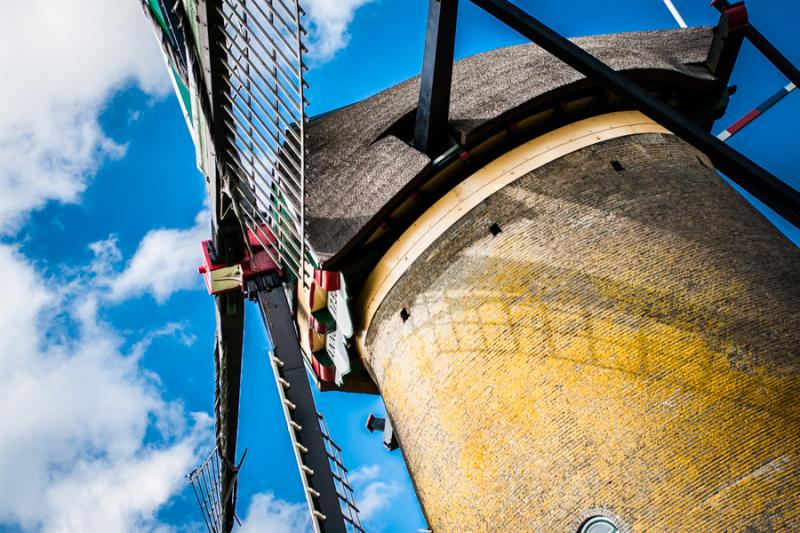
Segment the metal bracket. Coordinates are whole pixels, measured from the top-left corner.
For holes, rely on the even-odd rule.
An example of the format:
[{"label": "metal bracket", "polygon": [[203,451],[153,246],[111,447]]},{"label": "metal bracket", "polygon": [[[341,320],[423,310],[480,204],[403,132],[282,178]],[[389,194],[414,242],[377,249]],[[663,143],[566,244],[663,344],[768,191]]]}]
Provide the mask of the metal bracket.
[{"label": "metal bracket", "polygon": [[[198,269],[199,273],[203,275],[209,294],[215,295],[238,290],[243,292],[246,288],[248,280],[261,277],[273,272],[280,280],[283,273],[269,252],[263,248],[260,240],[248,230],[248,238],[245,242],[244,256],[241,262],[233,265],[226,264],[216,257],[213,241],[203,241],[202,245],[203,253],[203,263]],[[261,227],[260,230],[271,235],[269,228]]]},{"label": "metal bracket", "polygon": [[[751,23],[747,20],[745,14],[745,24],[740,28],[744,30],[744,35],[756,48],[769,61],[796,86],[800,88],[800,70],[795,66]],[[723,14],[728,16],[728,18],[736,17],[737,10],[744,10],[744,2],[739,2],[731,5],[727,0],[713,0],[712,5]]]},{"label": "metal bracket", "polygon": [[371,433],[377,430],[383,432],[383,442],[384,446],[388,451],[392,451],[398,448],[399,446],[395,436],[391,422],[388,418],[375,417],[371,412],[367,419],[365,426]]}]

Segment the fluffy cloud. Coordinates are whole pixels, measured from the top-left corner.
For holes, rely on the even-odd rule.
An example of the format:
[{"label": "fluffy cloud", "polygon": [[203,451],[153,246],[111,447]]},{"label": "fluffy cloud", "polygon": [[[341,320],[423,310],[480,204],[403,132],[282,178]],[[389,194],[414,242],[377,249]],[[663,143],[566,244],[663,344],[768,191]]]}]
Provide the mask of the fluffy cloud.
[{"label": "fluffy cloud", "polygon": [[[110,300],[118,301],[131,297],[149,293],[160,303],[165,302],[173,292],[200,286],[202,282],[196,270],[202,259],[200,243],[210,235],[206,224],[208,213],[202,212],[197,216],[194,227],[186,229],[158,229],[149,231],[142,240],[137,250],[123,271],[107,280],[110,290]],[[118,260],[119,256],[114,237],[92,245],[98,258],[102,258],[101,265]]]},{"label": "fluffy cloud", "polygon": [[[269,532],[274,533],[297,533],[310,531],[309,516],[307,505],[303,503],[292,504],[276,498],[270,493],[258,493],[251,498],[245,518],[242,522],[241,533]],[[360,510],[360,518],[363,523],[372,522],[378,528],[388,520],[380,515],[380,511],[388,509],[392,502],[403,490],[399,482],[380,480],[381,468],[378,464],[360,467],[349,474],[349,480],[355,489],[356,503]]]},{"label": "fluffy cloud", "polygon": [[[5,302],[0,308],[0,411],[0,486],[4,488],[0,504],[0,523],[38,531],[151,531],[159,528],[154,514],[185,482],[183,476],[197,460],[197,449],[208,445],[211,420],[207,414],[186,415],[181,404],[164,400],[157,378],[140,367],[139,360],[156,337],[172,336],[184,344],[193,342],[179,324],[169,324],[145,335],[126,350],[126,340],[98,316],[104,279],[110,279],[121,256],[113,238],[91,246],[96,258],[91,266],[66,278],[47,280],[12,245],[0,244],[0,290]],[[50,201],[75,202],[102,161],[124,155],[125,147],[105,136],[97,120],[113,93],[130,83],[153,95],[166,94],[169,86],[155,40],[135,0],[29,0],[0,3],[0,68],[4,73],[0,91],[0,185],[5,193],[0,200],[0,233],[8,236],[18,229],[30,212]],[[165,294],[162,288],[153,287],[154,295]]]},{"label": "fluffy cloud", "polygon": [[303,5],[307,11],[311,24],[311,32],[309,46],[312,59],[322,62],[329,60],[340,50],[347,46],[350,37],[347,31],[349,25],[352,21],[356,10],[372,0],[304,0]]},{"label": "fluffy cloud", "polygon": [[276,498],[270,493],[259,493],[252,497],[241,527],[237,530],[242,533],[260,533],[264,532],[277,533],[301,533],[311,531],[308,509],[306,504],[292,504]]},{"label": "fluffy cloud", "polygon": [[16,229],[30,210],[41,207],[48,201],[74,202],[86,187],[88,179],[104,159],[122,156],[126,148],[104,135],[97,119],[109,97],[124,84],[134,83],[149,93],[166,94],[169,85],[156,42],[141,12],[140,2],[132,0],[27,0],[0,2],[0,65],[3,75],[0,91],[0,187],[5,192],[0,199],[0,232],[7,233]]},{"label": "fluffy cloud", "polygon": [[[165,400],[156,377],[140,366],[141,357],[155,338],[169,336],[186,345],[194,341],[180,324],[167,324],[132,343],[99,318],[99,309],[108,302],[147,293],[162,302],[174,291],[198,284],[199,241],[207,237],[204,213],[193,228],[149,231],[121,273],[118,268],[123,259],[114,237],[91,245],[96,261],[70,279],[46,279],[12,246],[0,244],[0,291],[4,300],[0,310],[0,399],[0,487],[0,523],[43,532],[126,531],[159,531],[166,528],[154,518],[159,508],[184,485],[183,475],[196,463],[198,450],[206,447],[212,421],[205,413],[186,414],[180,403]],[[97,120],[117,90],[132,84],[153,95],[166,95],[170,88],[155,40],[136,0],[30,0],[0,2],[0,67],[4,74],[0,89],[0,175],[0,234],[10,236],[21,227],[29,213],[50,201],[77,202],[97,169],[105,160],[124,156],[125,145],[106,136]],[[346,30],[356,8],[368,0],[324,1],[309,1],[317,58],[327,59],[348,42]],[[245,522],[250,531],[301,531],[308,526],[306,506],[285,503],[266,494],[252,499]]]},{"label": "fluffy cloud", "polygon": [[[139,357],[146,347],[140,343],[126,353],[123,339],[97,317],[98,299],[90,278],[81,280],[82,292],[61,291],[50,289],[26,259],[8,245],[0,245],[0,293],[4,294],[4,305],[0,307],[0,382],[1,426],[4,434],[0,442],[0,486],[8,488],[0,499],[0,522],[17,524],[26,529],[49,531],[123,531],[152,530],[154,513],[185,483],[181,476],[192,467],[211,423],[209,415],[196,414],[189,421],[180,405],[163,400],[156,382],[139,367]],[[156,442],[146,441],[146,434],[153,431],[161,433]],[[178,330],[173,326],[153,334],[165,336]],[[146,336],[141,342],[148,343],[153,339]]]},{"label": "fluffy cloud", "polygon": [[380,474],[380,469],[379,465],[375,464],[361,467],[349,473],[348,478],[351,484],[359,486],[363,485],[370,481],[377,479]]},{"label": "fluffy cloud", "polygon": [[[364,523],[379,518],[380,511],[388,508],[394,498],[401,494],[403,490],[401,484],[393,480],[385,481],[380,479],[381,469],[378,464],[361,467],[349,474],[349,479],[356,490],[355,493],[356,501],[360,511],[360,518]],[[386,520],[379,519],[374,522],[378,524],[385,523]]]}]

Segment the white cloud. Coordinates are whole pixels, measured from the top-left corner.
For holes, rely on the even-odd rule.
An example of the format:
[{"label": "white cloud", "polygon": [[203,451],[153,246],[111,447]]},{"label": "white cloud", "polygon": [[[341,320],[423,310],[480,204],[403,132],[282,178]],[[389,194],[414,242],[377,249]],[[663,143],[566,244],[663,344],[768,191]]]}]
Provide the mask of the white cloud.
[{"label": "white cloud", "polygon": [[301,533],[311,531],[308,508],[305,503],[297,504],[292,504],[276,498],[270,493],[259,493],[252,497],[241,527],[237,530],[242,533]]},{"label": "white cloud", "polygon": [[5,192],[0,199],[0,232],[9,233],[18,228],[29,211],[40,207],[50,200],[74,202],[85,188],[88,180],[103,160],[124,155],[125,148],[107,137],[97,121],[106,101],[125,83],[134,83],[151,94],[167,94],[169,85],[156,42],[136,0],[27,0],[0,2],[0,69],[4,74],[0,86],[0,187]]},{"label": "white cloud", "polygon": [[[49,532],[116,532],[164,530],[154,517],[161,506],[186,484],[183,476],[196,462],[198,449],[209,445],[211,418],[203,412],[188,416],[180,402],[166,401],[157,377],[140,366],[140,358],[155,338],[169,336],[186,345],[194,341],[181,324],[169,324],[143,335],[127,349],[128,340],[98,317],[109,279],[116,279],[116,266],[122,259],[114,236],[92,245],[96,260],[83,270],[48,280],[13,246],[0,244],[0,293],[4,296],[0,312],[0,439],[0,523],[27,530]],[[76,202],[102,161],[124,155],[126,147],[108,138],[97,121],[111,97],[121,88],[132,83],[151,95],[166,95],[170,88],[157,44],[136,0],[28,0],[0,2],[0,102],[0,187],[5,191],[0,201],[0,234],[14,234],[30,213],[50,201]],[[119,289],[151,291],[158,299],[168,291],[156,283],[147,286],[128,281]]]},{"label": "white cloud", "polygon": [[[153,513],[175,493],[187,484],[183,476],[195,461],[196,440],[201,440],[196,437],[184,439],[170,447],[159,450],[144,449],[128,458],[110,460],[98,459],[90,461],[81,460],[71,466],[71,472],[64,479],[58,480],[46,493],[48,505],[55,510],[45,521],[46,529],[54,531],[127,531],[136,530],[149,531],[153,524]],[[201,419],[200,428],[206,429],[212,421]]]},{"label": "white cloud", "polygon": [[[123,272],[107,280],[110,290],[110,299],[115,302],[131,297],[149,293],[160,303],[164,302],[175,292],[200,286],[202,282],[197,269],[202,261],[201,241],[206,240],[210,234],[206,221],[208,217],[208,212],[201,212],[196,218],[195,225],[187,229],[158,229],[149,231],[142,240],[136,252],[125,268]],[[93,244],[95,252],[101,264],[109,258],[119,258],[109,248],[109,242],[114,249],[116,241],[113,236],[108,240]]]},{"label": "white cloud", "polygon": [[185,347],[192,347],[196,341],[196,336],[190,333],[186,333],[187,323],[169,322],[160,328],[146,333],[142,339],[135,343],[131,350],[131,357],[140,358],[149,348],[154,340],[165,337],[172,338]]},{"label": "white cloud", "polygon": [[358,499],[361,520],[366,522],[378,517],[380,512],[388,508],[392,500],[403,491],[402,486],[398,483],[394,481],[374,481],[361,490]]},{"label": "white cloud", "polygon": [[[379,465],[375,464],[361,467],[351,472],[348,477],[355,490],[356,503],[360,511],[360,519],[365,522],[378,518],[380,512],[388,508],[394,498],[403,493],[402,484],[392,480],[386,481],[380,480],[381,470]],[[375,520],[378,524],[387,522],[385,520]]]},{"label": "white cloud", "polygon": [[[245,533],[290,533],[310,531],[308,507],[305,503],[292,504],[276,498],[272,493],[259,493],[252,497],[240,532]],[[388,516],[381,517],[380,512],[389,508],[393,500],[403,492],[402,484],[394,480],[386,481],[380,479],[381,467],[376,464],[361,467],[350,472],[348,478],[355,491],[356,503],[360,511],[359,517],[363,524],[373,520],[373,525],[369,529],[378,528],[389,521]]]},{"label": "white cloud", "polygon": [[360,485],[378,478],[380,474],[380,466],[376,464],[364,466],[352,471],[348,474],[348,478],[351,484],[356,485]]},{"label": "white cloud", "polygon": [[310,34],[309,47],[312,59],[322,62],[329,60],[340,50],[347,46],[349,42],[348,26],[352,21],[356,10],[372,0],[306,0],[303,4],[310,20]]},{"label": "white cloud", "polygon": [[[0,499],[0,523],[16,524],[24,529],[48,532],[121,531],[154,530],[154,514],[185,482],[182,477],[196,461],[196,451],[209,431],[210,416],[198,413],[189,422],[180,404],[164,401],[157,383],[139,367],[138,354],[124,352],[124,339],[97,317],[97,295],[90,278],[80,294],[52,290],[27,260],[7,245],[0,245],[0,293],[4,295],[4,305],[0,307],[0,404],[5,407],[0,412],[0,486],[7,488]],[[161,433],[160,440],[144,440],[151,429]],[[67,321],[68,328],[53,326]]]}]

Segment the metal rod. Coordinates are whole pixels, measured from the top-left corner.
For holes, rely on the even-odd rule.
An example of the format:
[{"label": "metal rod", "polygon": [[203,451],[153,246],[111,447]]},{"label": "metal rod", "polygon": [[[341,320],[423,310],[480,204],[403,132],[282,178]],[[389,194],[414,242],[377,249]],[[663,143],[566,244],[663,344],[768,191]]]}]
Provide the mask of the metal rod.
[{"label": "metal rod", "polygon": [[774,94],[754,109],[746,114],[727,128],[717,135],[717,138],[725,142],[745,127],[753,122],[797,88],[793,83],[789,84]]},{"label": "metal rod", "polygon": [[[282,224],[278,223],[277,227],[290,231],[290,236],[299,241],[299,237],[296,233],[296,230],[287,224]],[[257,206],[254,206],[252,202],[245,198],[243,198],[254,213],[259,213]],[[276,225],[269,224],[263,219],[263,215],[258,215],[267,226],[271,228]]]},{"label": "metal rod", "polygon": [[[231,168],[232,171],[244,174],[246,178],[251,178],[247,185],[253,185],[261,193],[259,199],[263,201],[267,207],[272,208],[273,204],[272,199],[276,194],[280,195],[281,193],[292,192],[290,188],[279,189],[277,184],[273,181],[262,178],[260,174],[253,164],[253,161],[248,161],[252,170],[247,170],[241,165],[239,161],[235,161],[238,169]],[[297,208],[288,195],[283,195],[286,196],[277,200],[284,203],[288,210],[292,211],[293,216],[297,217]],[[300,222],[289,218],[289,221],[296,225]],[[268,190],[264,189],[262,182],[267,184]],[[257,171],[260,177],[254,176]],[[253,190],[254,194],[258,191]]]},{"label": "metal rod", "polygon": [[[249,171],[245,170],[237,160],[236,164],[239,170],[230,169],[235,172],[241,172],[247,178],[249,177],[252,181],[247,183],[254,185],[261,194],[259,197],[266,205],[272,207],[271,197],[278,193],[292,192],[290,188],[280,189],[273,182],[254,175],[256,171],[252,161],[248,161],[253,170]],[[278,199],[286,205],[291,211],[297,211],[297,208],[288,197]],[[263,189],[261,182],[272,183],[269,185],[269,192]],[[296,225],[299,221],[289,219],[289,221]]]},{"label": "metal rod", "polygon": [[[256,8],[271,27],[274,33],[278,35],[288,50],[293,50],[295,45],[288,41],[285,35],[274,23],[272,17],[265,14],[259,2],[255,2],[255,6]],[[293,26],[285,22],[285,21],[278,11],[272,9],[271,14],[281,22],[289,34],[299,34],[299,28]],[[245,13],[250,13],[249,9],[245,6],[243,6]],[[266,34],[266,30],[258,24],[262,31]],[[297,54],[293,54],[295,55],[297,60]],[[300,67],[298,63],[298,70]]]},{"label": "metal rod", "polygon": [[[281,239],[281,235],[276,235],[278,250],[280,257],[287,258],[291,259],[293,262],[298,263],[298,259],[295,258],[295,256],[281,253],[281,248],[284,248],[283,244],[292,244],[293,248],[294,246],[290,239]],[[256,216],[260,219],[260,223],[255,219],[253,214],[246,212],[245,213],[246,216],[251,219],[251,221],[257,225],[262,224],[275,230],[275,227],[267,222],[259,212],[254,211],[255,216]],[[294,250],[289,251],[299,252],[295,246]]]},{"label": "metal rod", "polygon": [[205,509],[201,499],[198,493],[198,490],[193,480],[190,480],[190,483],[192,486],[198,505],[201,509],[201,513],[203,517],[204,522],[207,528],[210,533],[215,533],[215,531],[212,527],[211,523],[210,523],[207,515],[207,511]]},{"label": "metal rod", "polygon": [[[261,33],[269,42],[270,46],[266,46],[257,34],[251,34],[255,37],[258,44],[266,54],[270,55],[274,52],[278,53],[286,66],[290,68],[292,73],[298,80],[298,84],[301,77],[299,64],[295,65],[292,59],[286,55],[284,48],[275,43],[269,32],[265,30],[258,20],[251,15],[251,18]],[[234,9],[233,13],[242,24],[246,27],[246,20]],[[230,18],[226,18],[241,37],[244,38],[238,27]],[[275,30],[274,25],[269,23],[272,28],[274,33],[277,33],[280,37],[285,39],[281,33]],[[249,14],[248,8],[243,8],[244,12]],[[229,0],[224,1],[229,2]]]},{"label": "metal rod", "polygon": [[[251,104],[249,107],[263,127],[273,133],[273,137],[276,143],[281,146],[288,145],[293,153],[298,156],[300,147],[296,145],[296,137],[286,135],[287,130],[279,123],[279,119],[288,125],[288,123],[285,118],[281,116],[280,112],[276,110],[275,106],[271,106],[271,109],[267,109],[259,97],[251,92],[250,87],[239,84],[235,91],[237,96],[245,96],[250,104],[254,101],[263,113],[264,119]],[[278,138],[281,136],[285,137],[283,141]],[[239,81],[238,74],[236,74],[237,81]],[[270,111],[274,112],[274,118]]]},{"label": "metal rod", "polygon": [[676,21],[680,28],[687,28],[687,25],[680,13],[675,6],[671,0],[662,0]]},{"label": "metal rod", "polygon": [[[292,23],[300,30],[300,33],[306,33],[305,29],[302,25],[300,19],[300,13],[303,12],[298,2],[294,2],[295,9],[291,9],[281,0],[277,0],[277,4],[281,6],[292,19]],[[275,5],[275,2],[273,0],[269,0],[270,5]],[[275,10],[275,14],[280,17],[280,13]],[[288,24],[287,27],[288,30]]]},{"label": "metal rod", "polygon": [[796,86],[800,86],[800,70],[796,67],[753,25],[749,25],[746,30],[745,36],[766,58]]},{"label": "metal rod", "polygon": [[306,121],[305,106],[306,101],[304,91],[307,86],[302,76],[304,68],[303,61],[303,53],[307,51],[302,41],[302,34],[304,31],[300,23],[301,10],[299,0],[294,1],[295,10],[293,14],[299,30],[296,34],[296,45],[297,57],[300,67],[301,78],[299,100],[301,104],[301,118],[298,124],[299,129],[300,145],[300,157],[299,161],[300,169],[300,242],[301,246],[300,253],[300,260],[298,278],[305,284],[306,245],[305,226],[305,157],[306,153],[305,136],[305,125]]},{"label": "metal rod", "polygon": [[[302,113],[302,108],[299,103],[295,102],[291,97],[295,94],[287,91],[284,85],[279,83],[277,79],[273,78],[274,84],[269,82],[260,71],[256,65],[254,65],[247,59],[246,61],[253,66],[258,76],[264,85],[268,86],[273,93],[278,97],[278,91],[289,97],[292,104],[298,113]],[[276,64],[271,67],[267,65],[260,56],[256,56],[265,68],[275,74],[279,71],[285,75],[282,70],[277,69]],[[230,45],[234,46],[239,53],[241,58],[245,55],[245,51],[240,47],[236,41],[230,41]],[[232,59],[243,71],[245,69],[237,58]],[[290,114],[295,113],[290,110],[288,105],[282,101],[284,106]],[[232,69],[228,66],[227,70],[230,72]]]},{"label": "metal rod", "polygon": [[[215,515],[213,513],[209,508],[210,502],[201,477],[195,477],[193,483],[193,487],[197,487],[194,489],[200,491],[201,499],[199,503],[201,509],[201,513],[204,515],[204,519],[207,518],[211,525],[210,530],[214,533],[218,532],[218,529]],[[202,476],[202,473],[197,475]]]},{"label": "metal rod", "polygon": [[[219,492],[219,477],[218,470],[214,469],[214,474],[210,473],[207,469],[203,469],[204,475],[208,477],[206,480],[209,497],[209,504],[216,515],[218,521],[222,526],[222,516],[223,512],[222,507],[222,503]],[[214,460],[212,458],[212,465]]]},{"label": "metal rod", "polygon": [[245,216],[249,217],[254,227],[251,227],[245,224],[253,233],[256,239],[268,255],[278,266],[282,263],[280,253],[276,254],[270,251],[270,249],[277,251],[277,249],[273,243],[265,242],[259,235],[263,234],[263,232],[259,230],[260,226],[249,214],[245,213]]},{"label": "metal rod", "polygon": [[207,479],[206,469],[202,468],[200,471],[200,478],[205,496],[205,501],[213,521],[216,525],[222,522],[215,502],[216,498],[212,492],[212,488]]},{"label": "metal rod", "polygon": [[429,8],[424,56],[414,135],[414,144],[416,148],[432,157],[439,155],[448,145],[448,122],[458,4],[458,0],[429,0]]},{"label": "metal rod", "polygon": [[209,533],[216,533],[217,529],[210,520],[211,516],[209,515],[205,505],[201,499],[197,491],[197,486],[193,480],[192,482],[192,489],[194,493],[195,500],[197,500],[197,506],[200,507],[200,512],[203,516],[203,521],[208,529]]},{"label": "metal rod", "polygon": [[208,512],[210,520],[214,523],[216,523],[216,516],[208,509],[211,502],[209,495],[208,489],[204,481],[202,466],[198,474],[198,487],[200,491],[203,496],[203,502],[201,507],[203,511]]},{"label": "metal rod", "polygon": [[[278,218],[276,225],[289,231],[292,237],[299,242],[301,237],[298,233],[298,222],[287,215],[292,215],[278,203],[277,206],[266,202],[264,198],[258,192],[253,192],[256,202],[267,203],[269,213],[274,213],[273,218]],[[257,204],[254,208],[259,209],[259,212],[264,211]],[[251,205],[253,203],[248,201]]]},{"label": "metal rod", "polygon": [[[297,233],[296,226],[290,223],[291,221],[286,219],[280,208],[273,207],[269,209],[269,212],[277,211],[277,216],[279,219],[276,223],[270,224],[265,220],[261,210],[258,205],[254,205],[249,199],[245,198],[242,200],[246,201],[252,212],[258,214],[259,218],[261,218],[263,223],[267,225],[271,229],[276,229],[278,228],[289,232],[291,236],[299,242],[300,238]],[[240,188],[239,192],[244,193]],[[257,202],[261,198],[256,198]]]},{"label": "metal rod", "polygon": [[[300,108],[294,102],[292,97],[297,94],[297,90],[294,86],[294,83],[281,65],[277,63],[274,54],[267,53],[266,55],[272,64],[268,65],[260,54],[249,46],[245,49],[240,46],[236,39],[231,38],[227,41],[228,45],[227,49],[230,53],[233,46],[240,53],[239,58],[234,58],[234,62],[241,68],[243,68],[240,62],[243,58],[250,65],[252,65],[259,77],[265,85],[272,87],[274,85],[276,91],[280,90],[283,94],[287,95],[299,112]],[[250,61],[247,51],[253,51],[253,55],[258,61],[272,76],[269,81],[262,73],[259,66]]]},{"label": "metal rod", "polygon": [[[274,131],[275,127],[271,128],[265,124],[258,115],[254,115],[258,121],[262,128],[254,128],[265,145],[267,145],[273,154],[273,158],[277,162],[281,160],[278,154],[277,149],[285,148],[285,151],[294,156],[299,157],[298,153],[281,141]],[[252,113],[252,111],[242,107],[242,105],[229,95],[226,95],[231,104],[233,104],[238,112],[243,115]],[[245,116],[240,119],[233,115],[234,120],[238,123],[237,125],[242,126],[241,122],[244,121],[249,128],[253,124]],[[297,172],[300,173],[300,168],[290,156],[285,159],[291,162]],[[269,135],[270,139],[267,139],[262,132],[263,129]]]},{"label": "metal rod", "polygon": [[[263,146],[267,148],[271,155],[267,156],[271,160],[277,163],[281,160],[276,149],[282,147],[280,140],[275,136],[273,131],[262,123],[262,128],[252,128],[252,122],[248,122],[246,118],[239,119],[232,113],[233,118],[240,130],[248,129],[256,132],[263,143]],[[238,112],[243,115],[249,112],[243,108],[230,96],[226,96]],[[266,130],[271,138],[271,141],[265,137],[262,129]],[[255,138],[249,134],[247,136],[255,142]],[[285,157],[286,160],[293,162],[291,157]],[[295,170],[299,172],[297,165],[293,163]],[[290,151],[296,157],[299,155]],[[228,122],[229,129],[232,125]],[[241,124],[244,120],[245,124]],[[248,126],[247,128],[242,126]]]},{"label": "metal rod", "polygon": [[[269,159],[270,156],[261,148],[260,144],[254,143],[252,147],[259,148],[259,152],[263,157],[267,158],[267,160],[276,170],[274,171],[278,172],[276,164],[277,163]],[[245,133],[240,130],[236,130],[231,124],[226,124],[229,130],[234,136],[233,140],[240,139],[241,137],[240,133]],[[252,161],[258,161],[264,169],[265,171],[270,172],[266,168],[261,158],[257,158]],[[295,185],[297,184],[293,181],[297,178],[293,178],[291,182]],[[287,175],[283,174],[281,175],[285,177]]]},{"label": "metal rod", "polygon": [[[271,159],[272,155],[267,154],[265,150],[261,148],[261,145],[257,143],[253,143],[252,148],[259,148],[259,152],[270,164],[277,173],[279,160]],[[225,120],[227,129],[234,137],[228,140],[234,140],[242,138],[240,134],[247,134],[240,128],[236,128],[236,126]],[[265,167],[263,159],[259,158],[255,160],[260,162],[265,171],[270,172],[270,170]],[[291,179],[293,185],[298,186],[296,182],[297,178],[292,176]],[[254,140],[248,134],[247,139]],[[282,178],[288,176],[288,174],[282,174]],[[250,148],[252,147],[246,144],[245,148]],[[270,150],[271,154],[274,150]]]},{"label": "metal rod", "polygon": [[733,181],[795,226],[800,226],[800,193],[796,190],[666,105],[648,94],[632,81],[618,73],[579,47],[506,0],[470,0],[475,4],[534,42],[575,69],[623,97],[642,112],[709,156],[716,166]]},{"label": "metal rod", "polygon": [[[249,33],[254,37],[256,42],[266,56],[270,58],[273,66],[278,68],[283,76],[283,80],[288,85],[292,92],[297,93],[298,90],[295,84],[300,84],[294,78],[300,79],[298,73],[294,71],[295,65],[288,60],[284,54],[276,54],[280,49],[273,45],[271,48],[264,45],[255,33]],[[251,46],[251,41],[242,32],[242,28],[227,16],[223,15],[226,20],[226,27],[232,28],[236,33],[246,44],[248,50],[252,50],[257,59],[267,68],[270,68],[264,61],[261,54]],[[229,43],[236,43],[236,36],[232,35]],[[283,67],[289,67],[289,72]]]},{"label": "metal rod", "polygon": [[[263,90],[259,84],[252,85],[258,91],[262,98],[254,98],[268,115],[268,109],[262,104],[262,99],[267,102],[275,113],[276,117],[280,119],[284,123],[282,131],[287,132],[291,132],[294,137],[295,141],[299,143],[300,141],[291,129],[292,126],[298,122],[298,120],[280,96],[280,94],[270,85],[268,86],[274,97],[276,102],[281,104],[292,119],[291,123],[285,118],[276,105],[272,105],[269,96]],[[229,74],[235,77],[240,86],[243,86],[243,82],[236,68],[228,68]],[[237,63],[238,68],[244,70],[244,67]],[[230,90],[236,90],[233,86],[229,84]]]},{"label": "metal rod", "polygon": [[[277,61],[277,56],[266,49],[263,44],[262,45],[256,36],[256,40],[264,50],[267,56],[272,60],[273,64],[282,75],[286,83],[288,83],[292,91],[297,92],[297,88],[294,86],[294,82],[284,69]],[[224,25],[225,28],[231,28],[243,39],[247,42],[247,40],[241,32],[236,24],[225,14],[220,9],[220,13],[224,18],[227,24]],[[256,52],[254,55],[267,69],[271,68],[264,62],[261,55]],[[235,38],[225,32],[229,38],[227,42],[232,43],[236,42]]]},{"label": "metal rod", "polygon": [[[281,113],[277,106],[277,100],[273,104],[264,94],[262,99],[240,84],[235,91],[240,96],[242,92],[253,100],[263,113],[266,120],[272,124],[272,130],[276,131],[278,136],[283,136],[286,142],[291,145],[296,154],[299,152],[299,140],[292,128],[297,126],[297,121],[293,116],[291,124]],[[239,81],[239,75],[231,71],[234,76],[236,81]],[[258,92],[262,91],[257,85],[253,85]],[[253,107],[253,111],[258,115],[258,110]],[[277,144],[283,144],[279,140]],[[287,134],[291,131],[291,135]]]}]

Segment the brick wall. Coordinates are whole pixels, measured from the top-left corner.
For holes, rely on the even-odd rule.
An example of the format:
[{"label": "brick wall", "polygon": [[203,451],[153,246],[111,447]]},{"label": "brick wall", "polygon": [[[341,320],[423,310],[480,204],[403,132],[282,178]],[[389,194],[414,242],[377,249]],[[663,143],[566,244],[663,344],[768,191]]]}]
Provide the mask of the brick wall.
[{"label": "brick wall", "polygon": [[[800,253],[721,180],[702,155],[672,135],[647,134],[630,136],[590,146],[544,166],[495,193],[451,227],[406,272],[381,305],[367,333],[367,363],[382,392],[423,505],[435,532],[510,531],[576,531],[582,520],[597,513],[612,516],[625,531],[782,531],[800,528]],[[495,223],[501,231],[495,237],[489,229]]]}]

